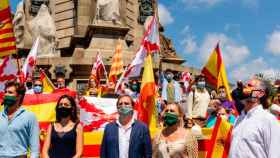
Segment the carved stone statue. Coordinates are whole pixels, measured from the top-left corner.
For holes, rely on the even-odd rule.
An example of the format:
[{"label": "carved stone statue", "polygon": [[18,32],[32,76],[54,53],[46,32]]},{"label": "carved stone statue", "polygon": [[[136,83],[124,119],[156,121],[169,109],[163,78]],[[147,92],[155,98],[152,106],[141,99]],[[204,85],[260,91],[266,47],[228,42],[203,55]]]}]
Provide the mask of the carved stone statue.
[{"label": "carved stone statue", "polygon": [[154,12],[153,9],[153,5],[152,0],[138,0],[139,6],[139,13],[138,22],[142,24],[144,24],[147,18],[147,17],[152,16],[153,16]]},{"label": "carved stone statue", "polygon": [[[16,40],[17,48],[24,49],[29,49],[32,47],[33,41],[35,41],[38,36],[40,36],[40,40],[38,56],[49,56],[55,53],[56,42],[55,31],[56,33],[55,23],[52,16],[50,15],[49,8],[45,4],[49,5],[49,0],[25,0],[18,4],[17,9],[13,21]],[[37,9],[38,5],[40,7],[38,11]]]},{"label": "carved stone statue", "polygon": [[48,10],[48,8],[47,6],[43,4],[40,8],[35,18],[33,19],[28,23],[29,27],[32,31],[31,33],[34,41],[38,36],[40,36],[40,40],[38,56],[50,56],[54,54],[55,52],[55,47],[56,39],[55,34],[56,30],[55,28],[55,24]]},{"label": "carved stone statue", "polygon": [[111,21],[116,24],[120,24],[120,7],[119,0],[97,0],[96,3],[96,14],[93,23],[98,23],[100,21]]}]

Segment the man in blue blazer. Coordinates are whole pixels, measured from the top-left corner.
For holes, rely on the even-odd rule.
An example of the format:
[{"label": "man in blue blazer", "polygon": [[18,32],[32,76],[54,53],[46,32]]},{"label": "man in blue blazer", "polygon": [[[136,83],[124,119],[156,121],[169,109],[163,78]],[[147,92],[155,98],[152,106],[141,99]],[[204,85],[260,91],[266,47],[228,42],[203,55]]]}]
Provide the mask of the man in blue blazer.
[{"label": "man in blue blazer", "polygon": [[134,103],[132,98],[127,95],[118,97],[117,106],[119,117],[116,121],[108,124],[105,129],[101,146],[100,157],[103,158],[152,158],[152,150],[151,139],[148,127],[143,123],[134,119],[133,114],[133,109]]}]

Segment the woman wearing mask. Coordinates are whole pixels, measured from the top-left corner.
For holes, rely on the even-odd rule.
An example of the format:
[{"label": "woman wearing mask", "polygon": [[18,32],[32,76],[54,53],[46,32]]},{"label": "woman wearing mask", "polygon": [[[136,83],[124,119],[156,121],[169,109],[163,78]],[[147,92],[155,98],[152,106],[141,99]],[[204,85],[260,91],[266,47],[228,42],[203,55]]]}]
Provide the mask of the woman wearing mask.
[{"label": "woman wearing mask", "polygon": [[60,97],[56,106],[56,122],[50,125],[48,129],[47,134],[42,153],[42,158],[79,158],[82,156],[83,146],[83,131],[82,127],[79,123],[77,116],[77,107],[75,101],[72,97],[67,95],[64,95]]},{"label": "woman wearing mask", "polygon": [[163,117],[165,128],[156,136],[155,137],[153,141],[153,157],[156,158],[197,158],[198,156],[198,146],[197,141],[190,131],[183,128],[182,123],[183,117],[183,113],[178,104],[172,103],[166,106],[164,110]]}]

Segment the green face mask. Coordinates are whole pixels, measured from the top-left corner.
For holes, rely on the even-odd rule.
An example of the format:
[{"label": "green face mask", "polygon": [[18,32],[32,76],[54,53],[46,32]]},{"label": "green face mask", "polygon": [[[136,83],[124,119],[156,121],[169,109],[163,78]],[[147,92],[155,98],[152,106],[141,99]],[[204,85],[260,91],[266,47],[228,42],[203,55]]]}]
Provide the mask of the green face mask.
[{"label": "green face mask", "polygon": [[16,103],[16,96],[5,96],[3,102],[4,106],[10,107],[11,106],[15,105]]},{"label": "green face mask", "polygon": [[164,115],[164,122],[167,126],[171,126],[177,123],[178,121],[178,115],[172,113],[166,112]]},{"label": "green face mask", "polygon": [[133,108],[131,107],[121,107],[118,111],[121,116],[128,116],[133,114]]}]

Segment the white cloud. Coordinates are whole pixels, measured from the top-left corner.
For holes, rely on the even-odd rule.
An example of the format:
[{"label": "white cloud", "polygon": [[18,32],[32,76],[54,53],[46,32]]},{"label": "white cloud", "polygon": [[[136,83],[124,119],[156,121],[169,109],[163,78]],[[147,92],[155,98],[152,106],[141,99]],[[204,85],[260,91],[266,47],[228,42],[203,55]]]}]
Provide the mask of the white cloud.
[{"label": "white cloud", "polygon": [[158,7],[159,20],[162,25],[165,26],[174,22],[174,18],[172,16],[170,12],[163,4],[159,4]]},{"label": "white cloud", "polygon": [[185,49],[185,53],[190,54],[197,51],[198,47],[197,43],[195,39],[195,37],[192,33],[191,31],[191,27],[188,25],[187,24],[181,32],[185,37],[182,41],[181,44],[184,48]]},{"label": "white cloud", "polygon": [[190,54],[191,53],[195,53],[193,52],[197,51],[198,48],[197,43],[195,40],[195,37],[194,36],[190,34],[191,35],[187,35],[187,37],[183,40],[182,44],[184,45],[186,53]]},{"label": "white cloud", "polygon": [[224,1],[227,1],[225,0],[183,0],[181,1],[187,5],[187,7],[192,8],[208,7],[211,7],[220,3]]},{"label": "white cloud", "polygon": [[268,35],[267,40],[266,46],[266,50],[270,52],[275,55],[280,55],[280,30],[274,30],[276,31],[272,32],[272,34]]},{"label": "white cloud", "polygon": [[220,43],[220,47],[221,47],[223,59],[226,66],[231,65],[233,65],[241,63],[247,58],[250,53],[250,52],[249,48],[245,45],[240,44],[236,41],[233,39],[222,33],[208,33],[204,39],[201,46],[200,47],[198,53],[199,53],[199,57],[202,63],[205,63],[209,57],[214,48],[218,42]]},{"label": "white cloud", "polygon": [[279,75],[280,71],[280,70],[279,70],[275,68],[270,67],[270,65],[266,63],[264,59],[263,60],[262,56],[242,65],[237,68],[234,69],[231,74],[234,80],[246,80],[250,78],[254,75],[256,74],[263,73],[265,77],[269,78],[273,78]]}]

